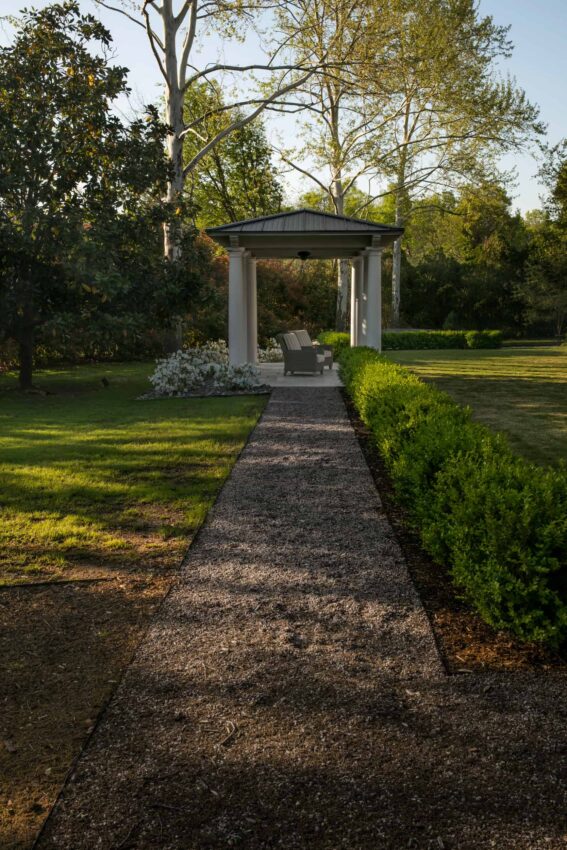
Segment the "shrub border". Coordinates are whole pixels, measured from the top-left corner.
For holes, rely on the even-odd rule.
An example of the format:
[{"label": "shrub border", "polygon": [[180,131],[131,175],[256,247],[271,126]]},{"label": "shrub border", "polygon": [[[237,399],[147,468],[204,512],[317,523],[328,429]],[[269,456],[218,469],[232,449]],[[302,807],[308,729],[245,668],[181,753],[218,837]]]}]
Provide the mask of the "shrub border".
[{"label": "shrub border", "polygon": [[[470,331],[412,331],[384,332],[382,336],[382,344],[383,350],[451,350],[474,349],[497,349],[502,347],[503,335],[500,330]],[[334,358],[338,358],[343,350],[350,347],[350,337],[348,333],[332,331],[324,331],[318,335],[319,342],[333,347]]]},{"label": "shrub border", "polygon": [[369,430],[392,480],[397,499],[406,509],[425,549],[437,563],[446,563],[454,583],[485,621],[497,629],[508,629],[523,641],[533,641],[557,648],[567,643],[567,469],[540,468],[514,455],[505,438],[472,421],[470,409],[460,407],[450,397],[369,348],[345,349],[340,356],[341,376],[352,402]]}]

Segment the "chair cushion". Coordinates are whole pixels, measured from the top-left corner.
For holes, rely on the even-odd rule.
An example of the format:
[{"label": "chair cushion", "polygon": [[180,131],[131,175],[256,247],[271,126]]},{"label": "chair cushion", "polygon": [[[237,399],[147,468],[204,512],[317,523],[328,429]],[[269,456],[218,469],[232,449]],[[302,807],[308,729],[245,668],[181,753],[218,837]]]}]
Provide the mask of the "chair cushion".
[{"label": "chair cushion", "polygon": [[284,341],[288,350],[301,350],[301,345],[296,336],[295,333],[291,332],[283,334]]},{"label": "chair cushion", "polygon": [[310,337],[308,332],[305,330],[299,330],[294,332],[294,333],[302,347],[312,347],[313,344]]},{"label": "chair cushion", "polygon": [[316,357],[317,357],[317,361],[318,363],[322,363],[326,362],[327,357],[326,359],[325,355],[319,354],[317,354]]}]

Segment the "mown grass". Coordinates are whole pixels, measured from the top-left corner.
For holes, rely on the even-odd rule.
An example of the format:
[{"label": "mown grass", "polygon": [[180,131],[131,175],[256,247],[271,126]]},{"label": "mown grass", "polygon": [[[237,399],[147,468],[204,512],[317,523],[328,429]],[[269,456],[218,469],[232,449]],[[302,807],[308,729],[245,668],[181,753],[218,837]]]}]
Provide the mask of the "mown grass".
[{"label": "mown grass", "polygon": [[14,375],[0,377],[0,583],[58,578],[69,573],[138,568],[142,560],[146,569],[167,570],[177,564],[215,497],[265,404],[264,397],[243,396],[224,399],[172,399],[140,401],[136,398],[150,387],[147,380],[153,364],[107,364],[41,371],[35,381],[48,395],[25,395],[18,392]]},{"label": "mown grass", "polygon": [[426,351],[410,351],[386,352],[388,358],[410,368],[425,380],[432,380],[460,403],[471,407],[475,418],[496,430],[506,433],[514,450],[536,463],[556,465],[561,458],[567,460],[567,346],[543,346],[520,348],[504,348],[500,350]]}]

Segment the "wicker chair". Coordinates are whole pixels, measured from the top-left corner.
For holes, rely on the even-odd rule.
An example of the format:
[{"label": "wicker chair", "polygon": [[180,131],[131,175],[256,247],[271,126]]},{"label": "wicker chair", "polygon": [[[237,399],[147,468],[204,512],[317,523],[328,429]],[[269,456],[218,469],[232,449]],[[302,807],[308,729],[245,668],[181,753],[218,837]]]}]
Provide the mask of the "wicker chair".
[{"label": "wicker chair", "polygon": [[331,370],[333,366],[333,351],[331,346],[327,345],[322,345],[318,343],[313,343],[308,332],[304,329],[295,331],[294,332],[302,348],[305,349],[314,348],[318,354],[324,354],[325,358],[325,365]]},{"label": "wicker chair", "polygon": [[318,353],[313,345],[310,349],[302,347],[295,333],[290,332],[288,333],[280,334],[277,338],[283,353],[284,361],[284,376],[291,372],[292,376],[296,372],[314,372],[323,374],[325,363],[325,355]]}]

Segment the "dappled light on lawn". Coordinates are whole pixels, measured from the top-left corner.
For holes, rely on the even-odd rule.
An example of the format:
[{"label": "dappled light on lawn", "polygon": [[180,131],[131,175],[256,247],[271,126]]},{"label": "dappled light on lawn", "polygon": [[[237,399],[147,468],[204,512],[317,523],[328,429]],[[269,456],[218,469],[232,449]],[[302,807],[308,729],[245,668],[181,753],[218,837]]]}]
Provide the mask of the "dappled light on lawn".
[{"label": "dappled light on lawn", "polygon": [[15,380],[10,376],[0,379],[0,483],[3,509],[0,521],[0,679],[6,699],[2,704],[0,751],[0,847],[30,848],[73,759],[79,752],[99,712],[117,684],[148,621],[180,568],[181,560],[263,407],[264,399],[246,397],[215,399],[137,401],[147,387],[153,364],[114,364],[38,372],[37,383],[47,395],[25,395],[14,389]]},{"label": "dappled light on lawn", "polygon": [[[86,367],[60,372],[53,370],[38,375],[38,382],[51,396],[25,396],[9,391],[9,379],[4,382],[0,469],[4,508],[1,524],[0,581],[11,583],[39,575],[46,579],[103,569],[124,570],[136,568],[142,556],[147,568],[174,569],[205,513],[263,403],[249,398],[204,400],[144,401],[135,400],[148,386],[145,379],[152,366],[131,365]],[[110,381],[107,389],[101,384],[101,376]]]},{"label": "dappled light on lawn", "polygon": [[528,459],[541,464],[555,464],[567,457],[567,346],[541,346],[543,347],[507,348],[496,351],[407,351],[387,352],[388,358],[408,367],[425,380],[433,380],[439,388],[447,392],[460,404],[471,406],[475,419],[506,434],[513,448]]}]

